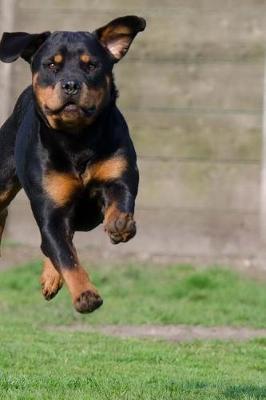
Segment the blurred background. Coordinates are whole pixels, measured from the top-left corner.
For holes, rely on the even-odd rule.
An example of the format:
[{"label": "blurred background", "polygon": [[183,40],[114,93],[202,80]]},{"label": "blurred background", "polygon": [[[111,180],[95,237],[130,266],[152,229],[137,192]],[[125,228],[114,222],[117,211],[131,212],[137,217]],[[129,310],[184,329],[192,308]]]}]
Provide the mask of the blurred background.
[{"label": "blurred background", "polygon": [[[115,68],[116,83],[120,93],[118,105],[127,119],[138,155],[141,179],[136,211],[138,234],[131,242],[117,246],[111,245],[101,226],[92,232],[77,234],[75,241],[82,254],[93,259],[130,259],[177,262],[210,263],[264,267],[265,252],[264,248],[266,205],[266,178],[263,174],[263,115],[264,50],[266,41],[266,3],[262,0],[221,1],[216,0],[59,0],[0,0],[0,25],[2,31],[17,31],[40,32],[47,30],[92,30],[119,16],[135,14],[147,19],[147,30],[137,37],[126,57]],[[39,256],[40,237],[25,196],[22,191],[11,205],[1,265]],[[2,123],[10,112],[18,95],[32,81],[29,67],[22,59],[11,65],[0,64],[0,85],[1,91],[0,114]]]}]

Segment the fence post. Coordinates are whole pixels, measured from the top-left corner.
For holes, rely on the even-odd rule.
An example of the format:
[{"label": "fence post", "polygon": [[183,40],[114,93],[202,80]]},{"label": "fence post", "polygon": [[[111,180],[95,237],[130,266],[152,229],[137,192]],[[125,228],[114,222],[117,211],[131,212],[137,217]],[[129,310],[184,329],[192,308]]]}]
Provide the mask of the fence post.
[{"label": "fence post", "polygon": [[266,242],[266,57],[265,55],[264,64],[263,87],[263,109],[262,132],[262,144],[261,165],[261,183],[260,216],[261,238],[263,246]]},{"label": "fence post", "polygon": [[[0,63],[0,85],[2,96],[0,107],[0,126],[4,122],[9,112],[10,104],[11,86],[11,65],[4,63]],[[0,17],[1,35],[5,31],[13,31],[14,26],[15,10],[15,6],[16,0],[0,0]]]},{"label": "fence post", "polygon": [[[0,62],[0,88],[2,96],[1,95],[0,112],[0,127],[7,117],[10,111],[11,89],[11,68],[12,68],[10,64]],[[5,31],[10,32],[14,30],[15,10],[16,0],[0,0],[0,20],[1,34]],[[5,232],[6,236],[8,236],[8,220],[7,222]]]}]

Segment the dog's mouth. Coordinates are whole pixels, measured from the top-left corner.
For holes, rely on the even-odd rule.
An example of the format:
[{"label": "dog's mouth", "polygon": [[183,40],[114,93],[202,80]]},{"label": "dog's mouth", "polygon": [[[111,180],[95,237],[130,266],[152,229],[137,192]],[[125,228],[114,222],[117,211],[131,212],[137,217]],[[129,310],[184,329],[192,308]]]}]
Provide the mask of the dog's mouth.
[{"label": "dog's mouth", "polygon": [[83,107],[73,102],[67,102],[60,107],[56,109],[50,109],[50,108],[46,106],[45,109],[48,115],[62,115],[75,118],[77,116],[82,116],[91,117],[95,114],[97,110],[95,105],[88,107]]}]

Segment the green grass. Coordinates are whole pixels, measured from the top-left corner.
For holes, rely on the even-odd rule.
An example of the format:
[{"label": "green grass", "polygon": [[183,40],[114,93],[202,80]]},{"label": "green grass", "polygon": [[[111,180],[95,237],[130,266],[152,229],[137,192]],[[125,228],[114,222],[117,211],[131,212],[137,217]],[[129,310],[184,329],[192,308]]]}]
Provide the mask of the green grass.
[{"label": "green grass", "polygon": [[93,314],[84,316],[80,315],[73,310],[66,288],[62,289],[55,299],[50,302],[45,302],[41,296],[39,284],[40,264],[32,264],[13,270],[2,272],[0,276],[0,310],[8,311],[0,318],[8,318],[9,323],[13,320],[17,323],[27,321],[37,326],[44,324],[48,325],[81,322],[92,324],[192,324],[199,324],[207,326],[220,325],[225,325],[259,327],[266,327],[266,284],[256,282],[240,276],[228,269],[214,268],[197,270],[190,266],[176,266],[162,267],[149,265],[129,266],[105,266],[90,268],[91,276],[105,301],[103,307]]},{"label": "green grass", "polygon": [[1,332],[0,373],[0,399],[70,399],[74,400],[87,399],[128,399],[132,400],[161,399],[262,399],[266,397],[266,341],[255,341],[244,344],[221,343],[217,342],[210,343],[172,344],[132,340],[121,340],[92,334],[72,333],[47,333],[30,329],[17,332]]},{"label": "green grass", "polygon": [[121,339],[90,333],[60,331],[56,329],[57,325],[78,323],[95,324],[183,323],[209,325],[227,324],[266,327],[265,307],[266,303],[266,285],[239,276],[229,270],[216,268],[196,270],[190,266],[171,266],[164,268],[146,265],[138,266],[92,268],[92,275],[105,300],[103,308],[91,315],[81,316],[74,312],[65,289],[49,304],[41,298],[38,281],[41,265],[33,264],[0,273],[0,399],[103,400],[161,400],[175,399],[194,400],[225,400],[232,399],[255,400],[266,399],[266,339],[258,339],[241,343],[213,341],[186,343],[182,344],[129,339]]}]

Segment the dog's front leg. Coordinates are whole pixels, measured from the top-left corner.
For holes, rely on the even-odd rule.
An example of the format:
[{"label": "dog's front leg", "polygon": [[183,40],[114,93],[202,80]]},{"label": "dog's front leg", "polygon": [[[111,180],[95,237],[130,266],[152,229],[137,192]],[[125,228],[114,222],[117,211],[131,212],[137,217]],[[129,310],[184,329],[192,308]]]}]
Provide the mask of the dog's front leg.
[{"label": "dog's front leg", "polygon": [[80,264],[75,248],[72,242],[73,234],[70,225],[69,214],[65,208],[55,207],[48,201],[39,197],[37,201],[31,201],[33,212],[41,233],[42,241],[41,248],[45,256],[49,258],[53,265],[61,275],[68,288],[71,295],[74,306],[76,310],[82,313],[88,313],[93,311],[102,305],[102,300],[93,284],[92,284],[86,271]]},{"label": "dog's front leg", "polygon": [[136,235],[136,224],[134,220],[134,214],[135,198],[137,190],[137,183],[135,188],[130,187],[126,182],[121,180],[122,181],[111,182],[105,185],[104,190],[105,205],[104,212],[104,227],[110,238],[113,244],[117,244],[121,242],[126,242]]}]

